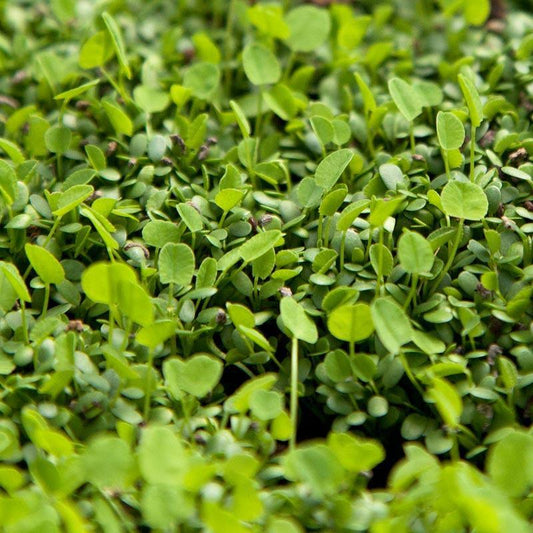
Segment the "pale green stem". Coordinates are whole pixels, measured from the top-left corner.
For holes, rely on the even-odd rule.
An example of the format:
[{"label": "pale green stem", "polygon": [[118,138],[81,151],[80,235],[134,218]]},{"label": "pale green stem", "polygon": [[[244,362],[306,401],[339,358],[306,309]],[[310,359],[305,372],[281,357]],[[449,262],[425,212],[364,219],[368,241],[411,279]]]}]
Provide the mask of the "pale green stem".
[{"label": "pale green stem", "polygon": [[381,225],[379,232],[379,242],[378,265],[378,274],[376,288],[376,295],[381,292],[383,279],[383,257],[384,241],[383,243],[384,237],[384,229]]},{"label": "pale green stem", "polygon": [[226,29],[224,53],[224,59],[226,64],[225,77],[226,95],[229,99],[230,96],[232,80],[232,74],[230,66],[228,64],[232,56],[233,25],[236,5],[236,0],[230,0],[226,24]]},{"label": "pale green stem", "polygon": [[296,442],[297,425],[298,405],[298,339],[293,336],[291,347],[291,366],[290,389],[290,414],[292,433],[291,431],[290,448],[294,449]]},{"label": "pale green stem", "polygon": [[25,303],[21,298],[20,302],[21,312],[21,325],[23,332],[24,340],[26,344],[29,344],[29,339],[27,322],[26,317],[26,307]]},{"label": "pale green stem", "polygon": [[474,182],[474,167],[475,148],[476,134],[476,128],[473,126],[471,126],[471,130],[470,151],[470,180]]},{"label": "pale green stem", "polygon": [[150,411],[151,397],[152,389],[152,373],[154,354],[154,350],[150,348],[148,359],[147,369],[146,388],[144,404],[144,418],[147,422],[149,417]]},{"label": "pale green stem", "polygon": [[401,350],[400,355],[400,359],[405,372],[408,378],[412,384],[417,390],[422,397],[426,395],[420,384],[414,375],[406,358],[404,353]]},{"label": "pale green stem", "polygon": [[342,271],[344,267],[345,251],[345,244],[346,236],[347,232],[345,230],[342,235],[340,246],[340,270]]},{"label": "pale green stem", "polygon": [[442,156],[444,161],[445,169],[446,174],[448,178],[448,180],[451,180],[451,175],[449,163],[448,158],[448,156],[445,150],[442,150]]},{"label": "pale green stem", "polygon": [[411,287],[408,295],[405,301],[404,305],[404,309],[407,309],[410,303],[414,297],[415,296],[418,282],[418,274],[412,274],[411,279]]},{"label": "pale green stem", "polygon": [[54,235],[61,221],[62,216],[60,216],[56,218],[52,227],[43,244],[43,247],[46,248],[46,247]]},{"label": "pale green stem", "polygon": [[320,214],[318,222],[317,237],[317,247],[321,249],[323,242],[323,216],[321,215]]},{"label": "pale green stem", "polygon": [[448,259],[437,279],[434,283],[429,295],[430,297],[439,286],[445,276],[451,267],[455,258],[458,248],[462,238],[463,232],[464,219],[460,219],[457,228],[457,232],[451,248],[448,255]]},{"label": "pale green stem", "polygon": [[414,134],[414,122],[412,121],[410,121],[409,128],[409,133],[411,149],[412,153],[415,153],[415,146],[416,146]]},{"label": "pale green stem", "polygon": [[47,312],[49,300],[50,292],[50,284],[46,283],[48,284],[45,284],[45,290],[43,303],[42,312],[42,317],[45,317]]}]

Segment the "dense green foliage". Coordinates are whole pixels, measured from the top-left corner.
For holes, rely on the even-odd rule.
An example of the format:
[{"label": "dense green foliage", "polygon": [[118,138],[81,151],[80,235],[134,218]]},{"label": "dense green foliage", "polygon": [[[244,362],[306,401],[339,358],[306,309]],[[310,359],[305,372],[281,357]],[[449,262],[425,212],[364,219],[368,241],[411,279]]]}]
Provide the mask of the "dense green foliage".
[{"label": "dense green foliage", "polygon": [[533,513],[533,359],[533,124],[533,17],[515,7],[503,18],[491,18],[489,0],[369,0],[319,7],[294,1],[194,0],[6,0],[0,3],[0,474],[0,532],[167,531],[227,533],[328,531],[517,533],[531,531]]}]

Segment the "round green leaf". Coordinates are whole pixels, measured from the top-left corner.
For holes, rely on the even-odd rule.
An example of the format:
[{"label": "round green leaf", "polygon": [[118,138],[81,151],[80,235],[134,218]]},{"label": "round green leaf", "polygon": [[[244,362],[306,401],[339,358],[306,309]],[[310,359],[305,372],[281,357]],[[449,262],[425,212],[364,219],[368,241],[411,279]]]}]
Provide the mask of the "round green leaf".
[{"label": "round green leaf", "polygon": [[51,127],[46,131],[45,136],[45,140],[46,146],[49,151],[53,153],[63,154],[67,151],[71,141],[72,137],[71,131],[67,128],[59,125],[56,125]]},{"label": "round green leaf", "polygon": [[289,28],[289,36],[287,40],[287,44],[293,51],[300,52],[310,52],[315,50],[325,42],[329,34],[331,27],[331,21],[328,11],[312,6],[300,6],[290,11],[286,17],[286,22]]},{"label": "round green leaf", "polygon": [[175,531],[177,528],[176,524],[181,523],[192,514],[194,513],[194,507],[192,497],[186,492],[184,488],[176,485],[162,484],[147,484],[143,489],[140,503],[144,519],[147,525],[156,530],[160,530]]},{"label": "round green leaf", "polygon": [[192,66],[184,73],[183,86],[191,90],[192,95],[201,99],[208,99],[218,87],[220,79],[220,70],[218,66],[211,63],[201,62]]},{"label": "round green leaf", "polygon": [[533,485],[533,436],[527,433],[515,431],[502,438],[489,452],[487,463],[487,470],[493,481],[511,497],[520,497],[526,494],[530,490]]},{"label": "round green leaf", "polygon": [[291,480],[299,481],[305,483],[313,493],[319,495],[335,493],[338,489],[340,484],[344,478],[343,467],[336,454],[332,451],[330,447],[320,443],[321,444],[307,444],[291,451],[283,458],[282,463],[285,477]]},{"label": "round green leaf", "polygon": [[81,280],[82,289],[85,293],[93,302],[102,303],[109,305],[117,303],[117,295],[115,290],[119,283],[128,281],[133,283],[137,282],[135,271],[128,265],[124,263],[113,263],[111,264],[102,262],[96,263],[90,266],[83,272]]},{"label": "round green leaf", "polygon": [[281,68],[275,55],[269,49],[262,45],[257,43],[253,43],[246,46],[243,52],[243,65],[244,71],[249,80],[255,85],[273,84],[278,82],[281,76]]},{"label": "round green leaf", "polygon": [[445,150],[454,150],[458,149],[463,145],[465,138],[465,132],[463,124],[457,116],[451,112],[444,112],[440,111],[437,115],[437,134],[440,145]]},{"label": "round green leaf", "polygon": [[331,334],[341,340],[349,342],[357,342],[366,339],[373,333],[374,329],[370,308],[367,304],[363,303],[348,305],[342,305],[334,309],[328,317],[328,328]]},{"label": "round green leaf", "polygon": [[441,196],[442,207],[445,213],[450,216],[468,220],[482,220],[488,212],[488,202],[486,194],[479,185],[469,182],[450,181],[443,189]]},{"label": "round green leaf", "polygon": [[127,443],[123,440],[117,437],[109,436],[99,436],[89,444],[82,456],[81,461],[88,481],[99,488],[104,489],[112,487],[118,489],[122,489],[127,487],[134,481],[136,472],[136,465],[130,449]]},{"label": "round green leaf", "polygon": [[139,447],[137,453],[140,472],[143,478],[150,484],[179,485],[182,478],[187,469],[188,457],[181,440],[169,427],[159,426],[156,425],[143,430]]},{"label": "round green leaf", "polygon": [[384,416],[388,413],[389,407],[388,402],[385,397],[379,396],[373,396],[368,402],[367,409],[370,416],[377,418]]},{"label": "round green leaf", "polygon": [[137,85],[133,92],[135,102],[141,109],[147,113],[155,113],[163,111],[170,103],[169,95],[167,93],[155,88],[145,85]]},{"label": "round green leaf", "polygon": [[486,22],[490,15],[491,11],[491,4],[490,0],[464,0],[464,15],[466,22],[475,26],[482,26]]},{"label": "round green leaf", "polygon": [[181,234],[177,225],[173,222],[160,220],[154,220],[147,223],[142,232],[143,239],[147,245],[162,248],[168,243],[175,243],[179,242]]},{"label": "round green leaf", "polygon": [[161,282],[165,284],[172,283],[183,286],[190,284],[194,273],[195,263],[194,253],[188,245],[181,243],[167,243],[160,252],[158,265],[159,269],[159,274]]},{"label": "round green leaf", "polygon": [[400,238],[398,244],[398,254],[401,266],[407,272],[411,274],[424,274],[430,272],[434,261],[433,251],[430,243],[421,235],[412,231],[406,231]]}]

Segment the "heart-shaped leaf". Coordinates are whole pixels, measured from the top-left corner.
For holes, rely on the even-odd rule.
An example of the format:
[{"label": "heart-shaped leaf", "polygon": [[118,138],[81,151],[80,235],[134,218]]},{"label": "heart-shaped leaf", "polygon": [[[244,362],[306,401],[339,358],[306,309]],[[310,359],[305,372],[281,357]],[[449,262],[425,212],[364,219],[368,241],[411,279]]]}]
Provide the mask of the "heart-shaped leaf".
[{"label": "heart-shaped leaf", "polygon": [[180,391],[202,398],[212,391],[218,383],[222,375],[223,365],[221,361],[213,357],[206,354],[197,354],[186,360],[174,358],[166,360],[163,366],[163,371],[166,383],[175,397],[179,398],[181,395]]},{"label": "heart-shaped leaf", "polygon": [[188,245],[181,243],[167,243],[161,250],[158,263],[160,280],[163,284],[173,283],[177,285],[185,286],[190,284],[194,273],[195,263],[194,253]]},{"label": "heart-shaped leaf", "polygon": [[366,339],[373,333],[374,329],[370,308],[366,303],[358,303],[351,305],[342,305],[334,309],[328,317],[328,328],[332,335],[341,340],[349,342],[357,342]]},{"label": "heart-shaped leaf", "polygon": [[450,181],[443,189],[441,196],[442,207],[445,213],[450,216],[468,220],[482,220],[488,212],[488,202],[486,194],[479,185],[470,182]]},{"label": "heart-shaped leaf", "polygon": [[409,83],[399,78],[393,78],[389,80],[388,85],[389,91],[394,102],[404,117],[409,121],[413,121],[422,111],[421,101],[420,100],[417,93]]}]

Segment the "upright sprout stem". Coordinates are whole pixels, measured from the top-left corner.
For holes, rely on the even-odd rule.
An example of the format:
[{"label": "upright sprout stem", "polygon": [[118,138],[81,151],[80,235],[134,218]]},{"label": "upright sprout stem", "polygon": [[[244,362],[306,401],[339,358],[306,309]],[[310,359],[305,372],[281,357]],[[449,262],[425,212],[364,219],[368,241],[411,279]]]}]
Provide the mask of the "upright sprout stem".
[{"label": "upright sprout stem", "polygon": [[475,148],[476,132],[476,128],[473,126],[471,126],[471,130],[470,151],[470,179],[473,183],[474,179],[474,166]]},{"label": "upright sprout stem", "polygon": [[291,365],[290,388],[290,412],[291,428],[292,428],[290,440],[290,448],[294,449],[296,441],[298,406],[298,339],[293,336],[291,344]]}]

